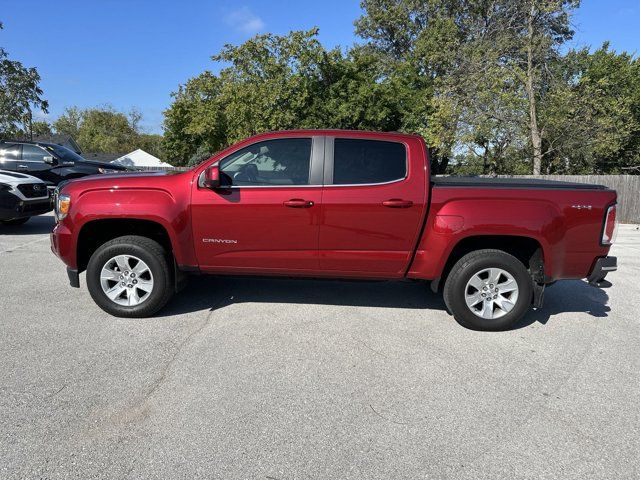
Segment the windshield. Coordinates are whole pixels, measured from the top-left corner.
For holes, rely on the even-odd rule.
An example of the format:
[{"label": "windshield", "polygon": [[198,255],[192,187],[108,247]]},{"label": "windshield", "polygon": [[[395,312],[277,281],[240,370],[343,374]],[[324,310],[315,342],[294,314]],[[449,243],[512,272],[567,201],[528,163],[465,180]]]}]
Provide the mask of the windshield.
[{"label": "windshield", "polygon": [[48,145],[43,147],[60,159],[66,162],[85,161],[85,159],[76,153],[69,149],[63,146],[59,145]]}]

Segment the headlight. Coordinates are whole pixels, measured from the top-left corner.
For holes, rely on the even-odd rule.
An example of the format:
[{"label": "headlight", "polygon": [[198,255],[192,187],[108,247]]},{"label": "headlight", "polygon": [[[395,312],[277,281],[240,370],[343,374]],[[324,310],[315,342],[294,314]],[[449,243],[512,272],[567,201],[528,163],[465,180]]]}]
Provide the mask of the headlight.
[{"label": "headlight", "polygon": [[60,194],[56,192],[54,195],[54,210],[56,219],[58,222],[62,220],[66,217],[68,213],[70,208],[71,200],[70,195],[64,194]]},{"label": "headlight", "polygon": [[8,191],[12,190],[12,186],[7,184],[1,183],[0,184],[0,191]]}]

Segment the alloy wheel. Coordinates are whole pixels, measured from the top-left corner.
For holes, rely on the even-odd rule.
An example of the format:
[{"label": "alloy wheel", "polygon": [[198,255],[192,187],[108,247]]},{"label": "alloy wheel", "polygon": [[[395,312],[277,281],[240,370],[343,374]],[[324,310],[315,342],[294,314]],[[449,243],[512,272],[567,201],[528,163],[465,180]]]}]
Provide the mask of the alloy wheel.
[{"label": "alloy wheel", "polygon": [[510,312],[515,306],[518,298],[519,290],[517,282],[511,274],[505,270],[498,268],[485,268],[472,275],[465,288],[465,301],[467,306],[475,315],[484,319],[491,320],[499,318]]},{"label": "alloy wheel", "polygon": [[100,282],[103,292],[110,300],[119,305],[126,306],[136,306],[147,300],[153,290],[154,282],[153,276],[149,267],[146,263],[139,258],[131,255],[118,255],[108,260],[104,265],[101,271],[100,278]]}]

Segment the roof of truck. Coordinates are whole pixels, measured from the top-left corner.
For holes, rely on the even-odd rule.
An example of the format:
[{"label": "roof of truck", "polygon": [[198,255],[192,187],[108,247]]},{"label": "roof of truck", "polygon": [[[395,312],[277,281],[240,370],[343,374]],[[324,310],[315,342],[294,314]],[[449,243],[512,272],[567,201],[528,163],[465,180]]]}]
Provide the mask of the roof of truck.
[{"label": "roof of truck", "polygon": [[420,135],[400,132],[385,132],[362,130],[330,129],[293,129],[291,130],[270,131],[257,134],[251,137],[286,135],[288,134],[303,135],[343,136],[355,135],[370,136],[395,137],[422,138]]}]

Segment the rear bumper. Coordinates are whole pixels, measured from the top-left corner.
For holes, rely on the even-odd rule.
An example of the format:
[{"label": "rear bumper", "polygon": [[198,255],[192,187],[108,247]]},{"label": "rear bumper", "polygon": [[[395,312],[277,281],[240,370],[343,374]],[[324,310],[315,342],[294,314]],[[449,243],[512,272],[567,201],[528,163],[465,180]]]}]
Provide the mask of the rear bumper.
[{"label": "rear bumper", "polygon": [[591,272],[587,278],[587,280],[591,285],[602,288],[607,288],[612,284],[604,279],[608,273],[617,270],[617,257],[606,256],[608,257],[602,257],[597,259]]}]

